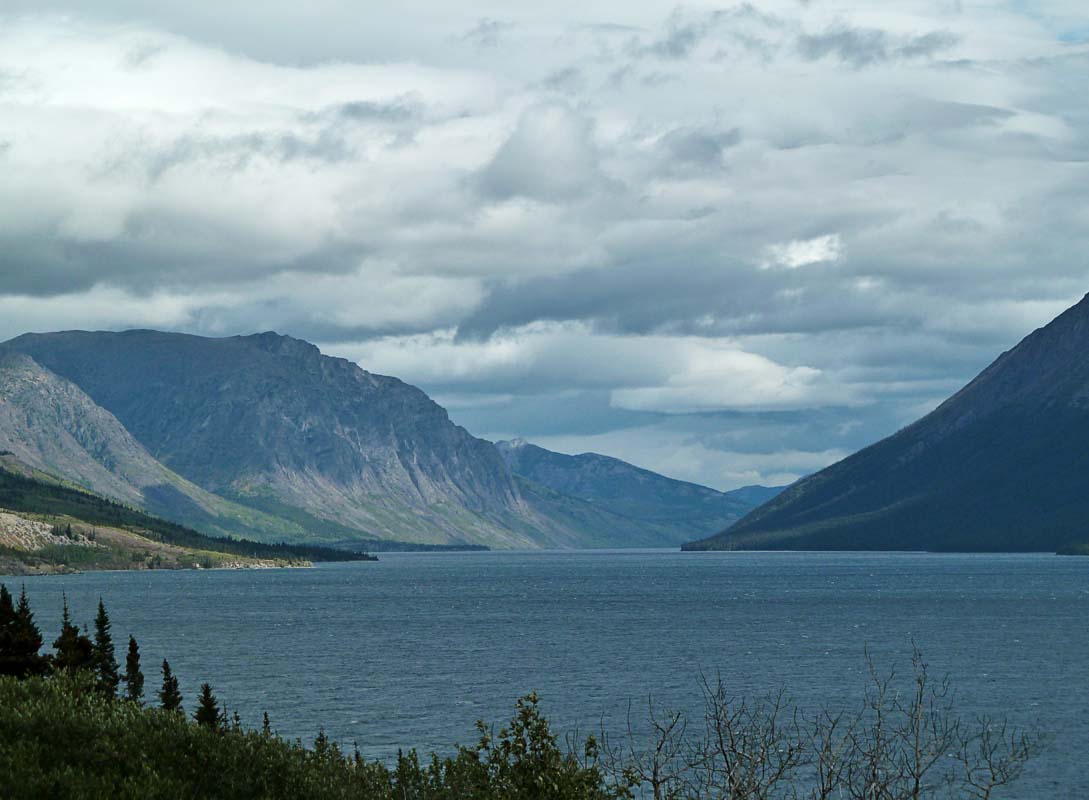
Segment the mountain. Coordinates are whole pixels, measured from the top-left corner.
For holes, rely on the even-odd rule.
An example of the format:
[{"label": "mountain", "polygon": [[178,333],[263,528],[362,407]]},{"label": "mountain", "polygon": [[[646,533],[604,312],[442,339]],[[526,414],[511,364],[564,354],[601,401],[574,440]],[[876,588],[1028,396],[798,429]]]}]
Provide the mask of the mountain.
[{"label": "mountain", "polygon": [[666,477],[615,458],[593,453],[574,455],[560,454],[518,439],[496,443],[500,453],[515,474],[565,495],[588,502],[612,514],[637,520],[660,523],[670,543],[679,544],[709,531],[717,530],[738,520],[760,503],[774,496],[781,489],[755,486],[724,493],[707,487]]},{"label": "mountain", "polygon": [[302,532],[257,511],[238,506],[191,483],[162,465],[138,442],[112,414],[96,404],[79,387],[44,368],[24,354],[0,351],[0,450],[35,472],[63,476],[73,484],[155,514],[204,522],[207,529],[219,534],[234,534],[258,531],[287,535]]},{"label": "mountain", "polygon": [[684,549],[854,549],[960,551],[1056,551],[1089,539],[1089,296],[1044,327],[1032,333],[937,409],[905,429],[797,483],[726,530],[710,538],[687,545]]},{"label": "mountain", "polygon": [[781,493],[788,487],[780,486],[771,487],[759,485],[750,485],[726,492],[732,498],[741,502],[751,510],[767,502]]},{"label": "mountain", "polygon": [[[58,411],[39,425],[54,444],[29,446],[23,420],[49,404],[31,393],[20,399],[19,410],[0,422],[17,453],[29,464],[126,502],[149,508],[205,530],[240,529],[244,535],[287,540],[317,540],[343,545],[377,539],[436,544],[475,544],[505,547],[670,546],[712,528],[678,534],[678,524],[666,518],[633,516],[513,472],[495,445],[468,434],[422,391],[393,377],[373,374],[346,360],[326,356],[308,342],[271,333],[221,339],[150,331],[72,332],[23,335],[2,345],[10,360],[64,388],[65,397],[51,403]],[[110,430],[87,441],[68,442],[68,432],[90,427]]]}]

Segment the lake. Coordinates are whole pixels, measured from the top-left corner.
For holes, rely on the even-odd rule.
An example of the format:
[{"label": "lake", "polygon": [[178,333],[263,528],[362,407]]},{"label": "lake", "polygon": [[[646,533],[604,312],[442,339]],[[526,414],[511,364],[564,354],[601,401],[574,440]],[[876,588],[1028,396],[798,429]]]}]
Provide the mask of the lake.
[{"label": "lake", "polygon": [[58,631],[62,592],[66,593],[76,621],[91,624],[99,595],[108,603],[121,663],[129,632],[140,641],[149,691],[159,687],[157,664],[166,656],[180,678],[189,711],[203,680],[247,723],[256,727],[266,709],[280,734],[311,740],[321,726],[333,738],[374,758],[389,758],[400,748],[446,751],[453,742],[474,743],[477,718],[499,723],[510,717],[516,698],[534,689],[557,730],[623,729],[629,700],[644,707],[648,694],[667,704],[700,711],[698,673],[720,674],[736,693],[759,693],[785,686],[799,702],[854,706],[866,685],[865,647],[882,668],[910,669],[912,639],[920,646],[934,673],[951,675],[963,712],[998,711],[1021,723],[1036,720],[1054,738],[1010,798],[1088,797],[1089,783],[1083,760],[1089,744],[1089,559],[1036,555],[836,554],[823,553],[681,553],[674,551],[582,551],[578,552],[383,554],[377,563],[332,564],[305,570],[93,573],[5,580],[15,591],[24,580],[39,622],[50,643]]}]

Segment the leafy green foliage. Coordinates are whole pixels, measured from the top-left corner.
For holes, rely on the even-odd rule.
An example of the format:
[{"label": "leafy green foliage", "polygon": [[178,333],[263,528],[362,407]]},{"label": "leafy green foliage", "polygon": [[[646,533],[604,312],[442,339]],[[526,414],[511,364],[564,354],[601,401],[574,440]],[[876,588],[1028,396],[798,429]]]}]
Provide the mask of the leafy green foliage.
[{"label": "leafy green foliage", "polygon": [[77,797],[87,800],[148,800],[183,797],[292,799],[425,800],[612,800],[630,796],[627,790],[610,788],[601,770],[560,751],[533,698],[525,698],[508,728],[474,748],[460,748],[453,757],[421,763],[415,752],[401,756],[393,769],[346,754],[326,739],[311,750],[261,732],[230,728],[216,730],[191,722],[181,715],[110,700],[95,691],[92,676],[62,676],[51,679],[0,679],[0,795],[6,798]]}]

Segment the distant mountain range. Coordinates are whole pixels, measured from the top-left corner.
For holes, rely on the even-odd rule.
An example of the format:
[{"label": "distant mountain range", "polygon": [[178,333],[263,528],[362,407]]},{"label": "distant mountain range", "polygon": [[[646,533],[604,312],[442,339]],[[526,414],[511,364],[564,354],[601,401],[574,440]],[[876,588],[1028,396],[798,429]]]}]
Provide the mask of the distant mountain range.
[{"label": "distant mountain range", "polygon": [[310,343],[271,333],[217,339],[153,331],[73,332],[23,335],[0,346],[0,446],[28,467],[205,532],[281,541],[316,541],[343,546],[374,540],[500,547],[580,547],[673,546],[735,521],[764,497],[760,488],[728,494],[666,478],[604,456],[563,456],[530,446],[496,445],[468,434],[422,391],[395,378],[373,374],[346,360],[323,355]]},{"label": "distant mountain range", "polygon": [[668,478],[612,457],[591,453],[576,455],[560,454],[520,440],[496,443],[500,452],[514,473],[562,494],[583,500],[621,516],[670,526],[686,541],[700,531],[715,530],[733,523],[757,506],[778,494],[783,487],[750,486],[723,493],[701,485]]},{"label": "distant mountain range", "polygon": [[1004,354],[957,394],[911,426],[801,481],[717,535],[685,546],[690,550],[751,549],[993,551],[1041,551],[1074,550],[1089,540],[1089,296]]}]

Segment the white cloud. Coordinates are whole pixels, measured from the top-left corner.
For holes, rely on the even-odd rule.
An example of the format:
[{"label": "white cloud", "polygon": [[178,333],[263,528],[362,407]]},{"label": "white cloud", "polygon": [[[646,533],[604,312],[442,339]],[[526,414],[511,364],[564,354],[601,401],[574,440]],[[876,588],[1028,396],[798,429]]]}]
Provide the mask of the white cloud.
[{"label": "white cloud", "polygon": [[838,234],[828,234],[805,240],[793,240],[788,242],[770,245],[765,252],[765,258],[761,264],[762,270],[777,267],[793,269],[817,263],[838,261],[842,254],[842,243]]},{"label": "white cloud", "polygon": [[849,405],[857,402],[849,387],[829,382],[820,370],[805,366],[786,367],[762,356],[737,349],[736,345],[724,345],[706,341],[701,341],[686,349],[684,357],[662,385],[617,389],[612,392],[612,403],[617,407],[631,410],[670,413],[710,412],[727,409],[765,410],[814,407],[824,405]]},{"label": "white cloud", "polygon": [[352,345],[324,344],[325,351],[355,359],[366,369],[396,375],[422,386],[475,388],[487,394],[500,390],[512,393],[574,389],[608,389],[614,408],[675,414],[741,409],[755,410],[803,408],[824,405],[850,405],[858,402],[852,387],[830,380],[820,370],[805,366],[785,366],[763,356],[744,351],[733,341],[687,336],[618,336],[593,332],[580,324],[537,324],[503,332],[483,341],[458,340],[453,330],[424,335],[384,337]]}]

